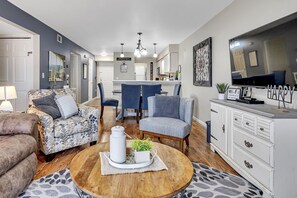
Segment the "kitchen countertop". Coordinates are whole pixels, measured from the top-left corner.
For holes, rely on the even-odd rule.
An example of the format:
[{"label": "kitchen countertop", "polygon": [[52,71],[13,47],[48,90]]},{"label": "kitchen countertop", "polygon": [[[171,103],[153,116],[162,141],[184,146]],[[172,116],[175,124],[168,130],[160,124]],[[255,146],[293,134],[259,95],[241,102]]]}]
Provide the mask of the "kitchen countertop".
[{"label": "kitchen countertop", "polygon": [[161,81],[151,80],[113,80],[113,83],[120,83],[118,84],[125,83],[142,83],[146,84],[144,83],[151,84],[178,84],[182,82],[180,81],[175,80],[173,81],[163,81],[159,80]]}]

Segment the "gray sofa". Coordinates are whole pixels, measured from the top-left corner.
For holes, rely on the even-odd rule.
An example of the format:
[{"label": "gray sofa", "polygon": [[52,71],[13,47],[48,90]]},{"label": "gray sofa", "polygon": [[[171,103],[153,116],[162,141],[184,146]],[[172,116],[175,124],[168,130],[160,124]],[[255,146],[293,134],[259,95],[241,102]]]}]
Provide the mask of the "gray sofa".
[{"label": "gray sofa", "polygon": [[[186,143],[189,147],[189,140],[188,138],[190,134],[192,128],[192,124],[193,108],[194,103],[193,99],[187,98],[180,98],[179,109],[179,118],[171,118],[168,114],[168,117],[154,117],[155,109],[155,96],[153,96],[148,98],[148,117],[144,119],[140,120],[139,126],[140,132],[140,138],[143,139],[145,134],[158,137],[159,138],[166,138],[179,141],[179,148],[183,153],[184,147],[184,140]],[[168,107],[163,108],[169,108]]]},{"label": "gray sofa", "polygon": [[22,113],[0,113],[0,197],[7,198],[13,198],[17,196],[25,188],[29,185],[36,172],[37,166],[37,158],[35,152],[37,149],[37,144],[35,138],[38,130],[37,125],[39,118],[35,115],[26,114]]}]

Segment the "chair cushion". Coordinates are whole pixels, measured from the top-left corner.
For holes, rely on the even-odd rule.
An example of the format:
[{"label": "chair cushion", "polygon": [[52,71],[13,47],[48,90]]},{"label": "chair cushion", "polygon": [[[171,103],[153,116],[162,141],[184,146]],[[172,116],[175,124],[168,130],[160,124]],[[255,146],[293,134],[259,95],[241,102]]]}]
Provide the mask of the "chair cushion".
[{"label": "chair cushion", "polygon": [[104,106],[118,106],[118,103],[119,101],[115,99],[107,99],[103,101],[101,105]]},{"label": "chair cushion", "polygon": [[75,101],[71,95],[64,95],[62,96],[56,96],[55,99],[56,102],[61,114],[61,117],[64,119],[66,119],[74,115],[78,114],[78,108]]},{"label": "chair cushion", "polygon": [[178,96],[164,96],[156,95],[155,98],[155,103],[153,117],[167,117],[179,119],[180,116],[179,113],[180,97]]},{"label": "chair cushion", "polygon": [[56,94],[54,93],[51,94],[37,99],[32,100],[33,104],[37,107],[36,108],[45,113],[46,113],[55,119],[61,117],[61,114],[57,105],[55,101],[55,98]]},{"label": "chair cushion", "polygon": [[183,121],[178,119],[162,117],[147,117],[149,118],[141,119],[139,125],[140,130],[151,132],[164,135],[182,138],[186,137],[190,132],[191,128],[192,127]]},{"label": "chair cushion", "polygon": [[70,135],[87,131],[91,130],[90,129],[89,123],[87,118],[82,117],[78,116],[72,116],[71,118],[65,119],[60,118],[55,120],[54,123],[54,137],[56,138],[65,137]]},{"label": "chair cushion", "polygon": [[37,150],[37,144],[35,140],[32,136],[28,135],[24,135],[20,134],[21,135],[7,136],[0,136],[0,176],[2,175],[14,166],[27,157]]}]

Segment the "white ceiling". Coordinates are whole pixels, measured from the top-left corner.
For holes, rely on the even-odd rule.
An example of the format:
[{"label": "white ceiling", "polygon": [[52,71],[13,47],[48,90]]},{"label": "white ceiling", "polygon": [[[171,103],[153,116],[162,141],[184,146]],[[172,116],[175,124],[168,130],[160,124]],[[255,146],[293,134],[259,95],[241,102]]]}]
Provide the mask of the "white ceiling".
[{"label": "white ceiling", "polygon": [[178,44],[230,4],[234,0],[49,0],[45,1],[37,0],[9,0],[9,1],[51,27],[94,54],[99,55],[103,52],[110,54],[116,51],[121,51],[120,42],[125,43],[124,47],[124,51],[134,51],[138,38],[137,32],[143,32],[142,39],[144,47],[148,49],[149,55],[153,55],[153,43],[157,42],[157,51],[159,52],[165,48],[169,44]]}]

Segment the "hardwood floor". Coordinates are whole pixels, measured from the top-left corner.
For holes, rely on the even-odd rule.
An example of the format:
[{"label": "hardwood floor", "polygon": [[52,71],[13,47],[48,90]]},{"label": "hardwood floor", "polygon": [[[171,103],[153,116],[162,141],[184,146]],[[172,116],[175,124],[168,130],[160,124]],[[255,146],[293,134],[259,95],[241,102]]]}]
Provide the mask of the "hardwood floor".
[{"label": "hardwood floor", "polygon": [[[218,154],[211,151],[209,146],[206,141],[206,135],[205,128],[193,120],[192,131],[189,137],[190,146],[185,148],[185,155],[187,155],[191,161],[199,162],[222,170],[237,175],[239,174],[227,164]],[[74,156],[89,145],[81,146],[57,153],[52,161],[48,163],[45,162],[45,157],[41,154],[37,154],[38,160],[38,165],[37,172],[34,179],[37,179],[44,176],[63,169],[68,168],[71,161]],[[104,110],[103,120],[99,123],[99,132],[98,143],[105,142],[109,141],[109,138],[111,127],[118,125],[124,126],[126,133],[133,137],[139,137],[139,127],[136,123],[136,119],[130,118],[125,119],[124,123],[115,120],[115,111],[110,107],[106,107]],[[179,148],[178,142],[161,138],[161,142],[174,147],[177,149]],[[90,102],[87,105],[96,107],[100,109],[99,99],[95,99]],[[157,138],[153,140],[159,142]]]}]

